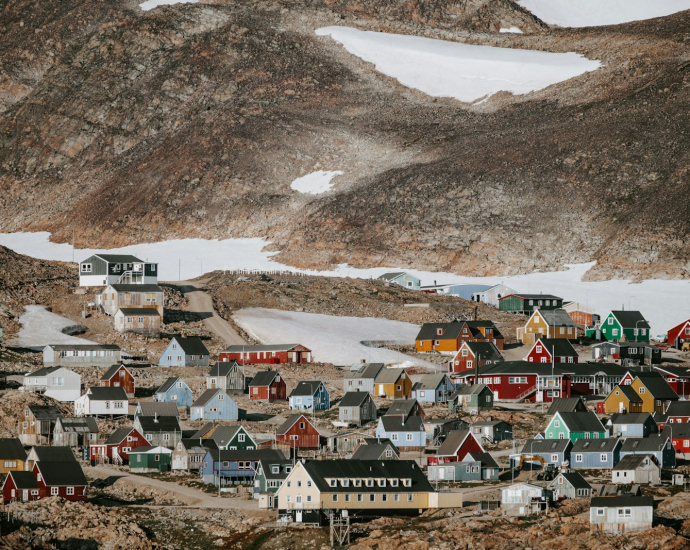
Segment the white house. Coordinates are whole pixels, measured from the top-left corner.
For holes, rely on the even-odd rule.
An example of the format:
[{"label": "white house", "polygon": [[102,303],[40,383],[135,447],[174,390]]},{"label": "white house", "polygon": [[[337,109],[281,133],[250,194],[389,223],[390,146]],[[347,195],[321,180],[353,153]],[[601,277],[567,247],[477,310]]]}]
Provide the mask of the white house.
[{"label": "white house", "polygon": [[503,297],[508,295],[517,293],[517,291],[501,283],[490,287],[488,289],[476,292],[472,295],[472,301],[482,302],[488,305],[491,305],[498,308],[499,304],[498,300]]},{"label": "white house", "polygon": [[654,500],[652,496],[637,497],[631,496],[592,497],[590,508],[590,533],[600,533],[619,534],[651,529],[653,522],[653,508]]},{"label": "white house", "polygon": [[82,416],[86,415],[97,416],[120,416],[128,414],[128,399],[124,387],[89,387],[85,394],[75,400],[74,404],[75,416]]},{"label": "white house", "polygon": [[80,285],[81,287],[104,286],[112,284],[157,284],[158,276],[158,263],[145,262],[134,256],[123,254],[95,254],[79,263]]},{"label": "white house", "polygon": [[104,366],[109,367],[120,362],[121,356],[121,348],[116,345],[104,344],[106,345],[92,344],[52,344],[44,347],[43,352],[43,363],[45,367],[54,366],[78,366],[82,367],[97,366]]},{"label": "white house", "polygon": [[546,511],[553,501],[553,491],[540,486],[528,483],[520,483],[502,489],[502,499],[501,508],[503,515],[520,516],[532,515],[538,513]]},{"label": "white house", "polygon": [[45,367],[31,373],[25,374],[23,386],[24,391],[42,393],[47,396],[62,402],[72,402],[79,398],[81,393],[81,376],[78,374],[63,367],[56,366],[54,367]]}]

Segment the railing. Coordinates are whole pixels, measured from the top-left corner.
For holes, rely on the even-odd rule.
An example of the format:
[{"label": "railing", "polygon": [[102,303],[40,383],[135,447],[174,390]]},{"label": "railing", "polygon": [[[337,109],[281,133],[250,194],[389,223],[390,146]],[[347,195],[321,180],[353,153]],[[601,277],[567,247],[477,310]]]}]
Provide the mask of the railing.
[{"label": "railing", "polygon": [[537,391],[537,387],[536,384],[525,390],[519,394],[515,398],[516,400],[520,400]]},{"label": "railing", "polygon": [[300,503],[293,502],[289,503],[285,503],[285,509],[292,510],[308,510],[321,509],[320,503],[316,502],[304,502]]}]

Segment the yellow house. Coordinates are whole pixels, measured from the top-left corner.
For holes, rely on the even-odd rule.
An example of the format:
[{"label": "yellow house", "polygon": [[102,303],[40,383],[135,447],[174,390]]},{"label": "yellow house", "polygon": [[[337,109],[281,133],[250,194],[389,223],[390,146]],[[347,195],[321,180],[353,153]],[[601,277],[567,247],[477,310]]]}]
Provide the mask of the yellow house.
[{"label": "yellow house", "polygon": [[290,516],[293,521],[298,523],[323,524],[328,518],[328,510],[348,510],[351,516],[360,517],[406,515],[418,515],[430,507],[430,495],[433,490],[427,479],[414,460],[392,460],[386,461],[339,459],[335,460],[314,460],[303,463],[298,462],[276,494],[278,512],[280,516]]},{"label": "yellow house", "polygon": [[640,412],[659,413],[664,414],[671,402],[679,399],[677,395],[659,372],[640,372],[632,382],[631,386],[642,400],[642,407]]},{"label": "yellow house", "polygon": [[604,402],[605,411],[608,415],[623,412],[636,413],[642,412],[643,402],[642,398],[631,385],[616,385]]},{"label": "yellow house", "polygon": [[517,338],[525,344],[532,344],[537,340],[543,338],[550,338],[577,339],[577,333],[576,325],[568,313],[562,309],[557,309],[553,310],[535,310],[525,325],[526,326],[517,329]]},{"label": "yellow house", "polygon": [[0,441],[0,474],[6,474],[12,471],[24,471],[27,455],[22,444],[18,438],[2,438]]},{"label": "yellow house", "polygon": [[386,397],[390,399],[405,398],[410,396],[412,387],[412,382],[409,376],[404,369],[398,368],[384,368],[379,373],[375,379],[374,384],[374,395],[381,397]]}]

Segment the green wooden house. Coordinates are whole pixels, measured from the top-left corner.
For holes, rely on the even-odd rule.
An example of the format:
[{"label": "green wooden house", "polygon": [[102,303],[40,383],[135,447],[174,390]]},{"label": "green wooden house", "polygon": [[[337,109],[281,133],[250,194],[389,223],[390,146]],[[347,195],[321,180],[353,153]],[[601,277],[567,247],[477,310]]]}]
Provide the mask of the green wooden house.
[{"label": "green wooden house", "polygon": [[650,325],[639,311],[611,311],[608,315],[602,322],[600,326],[587,330],[586,337],[611,341],[649,342],[650,338]]},{"label": "green wooden house", "polygon": [[563,298],[552,295],[544,294],[511,294],[503,297],[499,298],[499,307],[500,311],[512,312],[526,314],[530,314],[537,310],[552,310],[562,308]]},{"label": "green wooden house", "polygon": [[256,473],[254,481],[254,493],[262,494],[263,493],[274,493],[278,490],[292,470],[294,464],[292,460],[286,459],[284,460],[260,460],[256,469]]},{"label": "green wooden house", "polygon": [[254,450],[258,448],[256,443],[244,427],[240,425],[234,426],[219,426],[208,435],[204,439],[212,439],[216,444],[218,449],[223,450]]},{"label": "green wooden house", "polygon": [[580,439],[602,439],[606,438],[606,429],[598,418],[594,412],[556,412],[548,424],[545,431],[545,439],[570,439],[573,443]]},{"label": "green wooden house", "polygon": [[129,466],[131,472],[139,473],[162,472],[171,471],[172,457],[173,450],[161,446],[155,447],[145,446],[147,447],[138,447],[129,451]]}]

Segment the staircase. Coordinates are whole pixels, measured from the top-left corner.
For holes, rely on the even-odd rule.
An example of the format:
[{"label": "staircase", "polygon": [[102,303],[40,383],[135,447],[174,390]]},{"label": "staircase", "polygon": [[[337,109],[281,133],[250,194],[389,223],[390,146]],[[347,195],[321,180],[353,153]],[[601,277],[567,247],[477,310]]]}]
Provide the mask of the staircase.
[{"label": "staircase", "polygon": [[502,402],[518,402],[524,399],[533,393],[537,391],[537,387],[535,383],[535,385],[531,386],[522,392],[514,398],[508,399],[501,399]]},{"label": "staircase", "polygon": [[113,449],[113,455],[112,460],[113,464],[119,465],[123,465],[123,460],[119,454],[116,449]]}]

